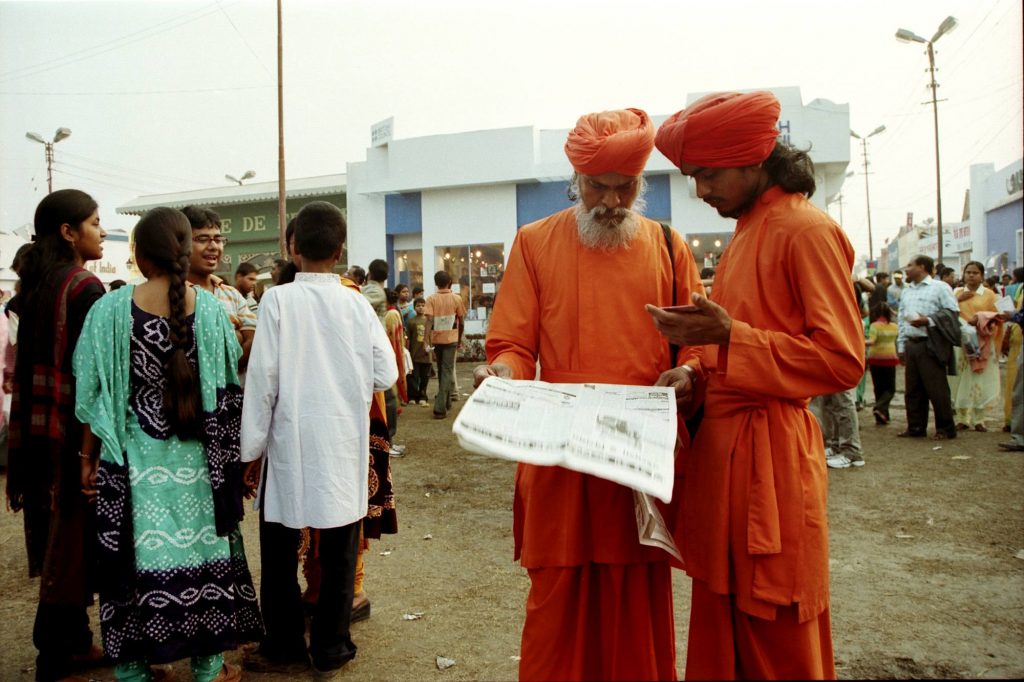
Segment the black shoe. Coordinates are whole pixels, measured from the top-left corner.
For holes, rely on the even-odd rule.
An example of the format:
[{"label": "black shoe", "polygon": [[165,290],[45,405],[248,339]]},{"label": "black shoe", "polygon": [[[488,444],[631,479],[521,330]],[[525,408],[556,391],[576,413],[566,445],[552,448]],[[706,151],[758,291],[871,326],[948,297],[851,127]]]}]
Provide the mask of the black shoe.
[{"label": "black shoe", "polygon": [[923,432],[915,432],[907,430],[897,434],[897,437],[906,438],[924,438],[927,434]]},{"label": "black shoe", "polygon": [[354,623],[363,621],[369,619],[371,612],[371,605],[370,600],[367,598],[359,602],[360,603],[351,610],[350,623]]},{"label": "black shoe", "polygon": [[342,667],[355,657],[357,649],[356,645],[348,638],[346,642],[333,647],[322,653],[314,653],[310,650],[310,657],[313,669],[317,677],[324,679],[333,677]]},{"label": "black shoe", "polygon": [[1024,452],[1024,444],[1021,444],[1011,441],[1007,442],[1001,442],[997,444],[1000,449],[1005,451],[1014,452]]}]

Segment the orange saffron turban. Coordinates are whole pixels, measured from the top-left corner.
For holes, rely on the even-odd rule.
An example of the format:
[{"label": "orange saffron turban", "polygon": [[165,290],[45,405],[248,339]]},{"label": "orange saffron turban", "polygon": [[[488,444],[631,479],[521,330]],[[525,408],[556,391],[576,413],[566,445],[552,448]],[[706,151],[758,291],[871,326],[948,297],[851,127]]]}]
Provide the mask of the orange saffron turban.
[{"label": "orange saffron turban", "polygon": [[565,146],[565,152],[575,170],[583,175],[595,176],[613,172],[629,176],[640,176],[653,149],[655,131],[647,113],[636,108],[588,114],[578,119],[576,127],[569,133]]},{"label": "orange saffron turban", "polygon": [[689,107],[676,113],[665,121],[658,130],[655,143],[659,151],[677,167],[684,163],[701,167],[722,168],[738,168],[756,165],[765,160],[774,148],[778,135],[777,124],[781,109],[780,103],[772,93],[765,91],[747,93],[729,92],[709,94],[699,99]]}]

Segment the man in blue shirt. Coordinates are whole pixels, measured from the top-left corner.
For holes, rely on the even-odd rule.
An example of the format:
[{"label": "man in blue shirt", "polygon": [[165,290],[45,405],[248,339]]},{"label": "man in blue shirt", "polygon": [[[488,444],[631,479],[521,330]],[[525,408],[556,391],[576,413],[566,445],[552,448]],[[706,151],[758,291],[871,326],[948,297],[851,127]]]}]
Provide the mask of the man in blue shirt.
[{"label": "man in blue shirt", "polygon": [[904,289],[903,274],[901,271],[897,270],[892,273],[892,283],[887,286],[887,303],[894,312],[899,310],[901,296]]},{"label": "man in blue shirt", "polygon": [[897,349],[901,363],[906,366],[906,402],[908,430],[897,434],[901,437],[922,437],[926,435],[929,401],[935,414],[936,432],[932,439],[939,440],[956,438],[956,432],[946,368],[928,349],[928,329],[935,324],[931,317],[945,308],[959,316],[959,307],[949,287],[940,281],[933,279],[934,261],[929,256],[919,255],[912,258],[905,268],[907,284],[902,290],[898,317],[899,327]]}]

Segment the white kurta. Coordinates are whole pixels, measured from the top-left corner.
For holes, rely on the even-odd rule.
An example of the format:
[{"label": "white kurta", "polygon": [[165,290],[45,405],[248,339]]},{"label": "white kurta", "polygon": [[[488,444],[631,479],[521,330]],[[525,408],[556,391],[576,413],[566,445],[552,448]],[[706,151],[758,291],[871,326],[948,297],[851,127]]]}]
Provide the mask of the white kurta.
[{"label": "white kurta", "polygon": [[242,461],[255,461],[266,453],[263,469],[266,485],[262,503],[266,520],[292,527],[334,528],[352,523],[366,516],[368,504],[369,444],[369,408],[373,392],[388,389],[398,379],[395,355],[378,317],[364,297],[341,284],[337,275],[299,273],[294,283],[268,289],[261,302],[259,320],[249,362],[244,397],[241,434]]}]

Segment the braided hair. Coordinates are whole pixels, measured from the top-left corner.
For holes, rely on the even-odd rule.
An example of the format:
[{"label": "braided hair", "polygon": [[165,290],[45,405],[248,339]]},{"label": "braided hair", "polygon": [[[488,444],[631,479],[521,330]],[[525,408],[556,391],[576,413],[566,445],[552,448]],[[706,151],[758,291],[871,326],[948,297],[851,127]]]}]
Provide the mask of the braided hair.
[{"label": "braided hair", "polygon": [[164,398],[164,408],[173,433],[184,441],[198,436],[201,419],[201,407],[198,376],[186,356],[189,343],[189,329],[186,312],[186,278],[189,270],[191,251],[191,226],[185,215],[176,209],[159,207],[149,211],[139,222],[134,230],[136,258],[148,261],[155,269],[169,277],[170,283],[168,290],[170,339],[173,349],[165,365],[166,384]]}]

